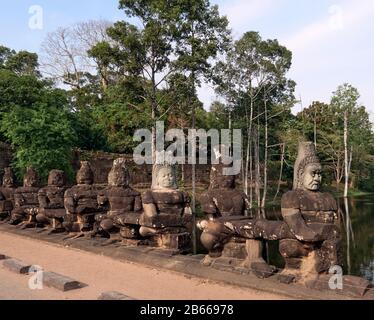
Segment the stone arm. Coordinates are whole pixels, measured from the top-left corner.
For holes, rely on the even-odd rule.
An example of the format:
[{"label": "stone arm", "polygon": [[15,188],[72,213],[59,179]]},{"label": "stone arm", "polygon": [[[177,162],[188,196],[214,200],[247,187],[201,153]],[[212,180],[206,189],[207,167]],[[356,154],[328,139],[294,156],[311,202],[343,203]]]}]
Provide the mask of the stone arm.
[{"label": "stone arm", "polygon": [[134,208],[134,212],[139,212],[143,210],[143,206],[141,198],[141,196],[137,196],[135,197]]},{"label": "stone arm", "polygon": [[109,200],[106,194],[104,193],[99,193],[97,197],[97,201],[99,208],[102,208],[107,206],[109,202]]},{"label": "stone arm", "polygon": [[188,193],[187,192],[183,192],[183,196],[185,205],[183,215],[192,215],[191,203],[191,199]]},{"label": "stone arm", "polygon": [[15,193],[14,198],[16,208],[17,207],[22,207],[25,203],[25,199],[21,193]]},{"label": "stone arm", "polygon": [[200,200],[203,213],[204,213],[206,219],[211,220],[215,220],[213,219],[219,218],[219,211],[214,198],[207,192],[201,196],[201,200]]},{"label": "stone arm", "polygon": [[152,195],[152,192],[150,191],[143,193],[142,201],[143,203],[144,214],[146,217],[151,218],[157,216],[158,213],[156,205]]},{"label": "stone arm", "polygon": [[0,190],[0,201],[2,201],[6,200],[6,199],[2,192]]},{"label": "stone arm", "polygon": [[301,214],[300,209],[292,208],[282,208],[282,215],[284,220],[290,229],[291,233],[300,241],[313,242],[318,241],[319,236],[314,230],[307,225]]},{"label": "stone arm", "polygon": [[49,207],[49,202],[46,191],[44,190],[40,190],[38,193],[38,195],[39,207],[44,209],[48,209]]},{"label": "stone arm", "polygon": [[75,213],[76,203],[76,201],[73,194],[68,191],[66,191],[64,197],[64,206],[67,212],[68,213],[70,214]]}]

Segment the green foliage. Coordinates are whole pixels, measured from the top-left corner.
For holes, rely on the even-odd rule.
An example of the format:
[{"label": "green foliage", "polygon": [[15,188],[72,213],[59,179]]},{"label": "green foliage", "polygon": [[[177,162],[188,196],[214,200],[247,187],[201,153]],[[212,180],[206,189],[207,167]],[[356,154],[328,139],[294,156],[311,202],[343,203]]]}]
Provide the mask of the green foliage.
[{"label": "green foliage", "polygon": [[0,127],[1,137],[12,144],[15,150],[14,166],[20,178],[28,165],[36,168],[43,180],[47,178],[50,169],[62,169],[72,176],[72,169],[70,163],[71,150],[74,145],[74,131],[71,124],[67,97],[65,91],[53,88],[49,82],[38,79],[36,70],[37,62],[37,56],[24,52],[16,53],[1,46],[0,55],[3,66],[0,70]]},{"label": "green foliage", "polygon": [[17,170],[19,176],[23,175],[27,166],[32,166],[37,169],[42,179],[45,181],[50,170],[55,169],[61,169],[66,171],[68,175],[72,176],[72,169],[70,163],[71,150],[74,140],[73,132],[68,114],[65,110],[55,106],[51,106],[48,101],[41,101],[34,104],[32,108],[25,108],[22,106],[14,106],[11,112],[5,114],[1,122],[2,130],[4,134],[16,149],[14,165]]}]

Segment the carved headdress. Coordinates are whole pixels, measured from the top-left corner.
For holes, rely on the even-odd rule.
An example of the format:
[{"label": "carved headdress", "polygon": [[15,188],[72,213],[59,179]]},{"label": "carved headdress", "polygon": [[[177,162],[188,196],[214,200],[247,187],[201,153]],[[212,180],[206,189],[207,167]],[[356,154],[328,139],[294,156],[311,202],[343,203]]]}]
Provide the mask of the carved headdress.
[{"label": "carved headdress", "polygon": [[39,181],[38,176],[38,175],[35,169],[31,167],[28,167],[25,176],[24,174],[23,185],[25,187],[35,187],[37,186]]},{"label": "carved headdress", "polygon": [[93,184],[94,177],[93,172],[91,168],[90,163],[87,161],[81,161],[81,166],[78,172],[77,171],[76,180],[78,185],[89,185]]},{"label": "carved headdress", "polygon": [[9,167],[4,169],[4,174],[2,183],[3,187],[10,188],[16,187],[15,186],[15,177],[13,172],[11,168]]},{"label": "carved headdress", "polygon": [[225,169],[231,168],[233,159],[230,156],[230,149],[225,145],[221,144],[216,146],[212,148],[215,156],[215,162],[216,163],[212,164],[210,176],[210,189],[235,189],[235,175],[225,175]]},{"label": "carved headdress", "polygon": [[48,186],[63,187],[66,183],[66,176],[64,171],[60,170],[51,170],[48,177]]},{"label": "carved headdress", "polygon": [[124,187],[128,187],[129,185],[129,172],[127,167],[125,163],[126,160],[123,158],[119,158],[115,160],[114,160],[112,168],[108,176],[108,185],[111,186]]},{"label": "carved headdress", "polygon": [[320,160],[318,156],[316,155],[316,151],[315,146],[313,142],[300,142],[299,145],[298,154],[294,167],[294,179],[293,190],[302,188],[301,183],[301,176],[302,172],[306,167],[307,165],[312,164],[320,164]]}]

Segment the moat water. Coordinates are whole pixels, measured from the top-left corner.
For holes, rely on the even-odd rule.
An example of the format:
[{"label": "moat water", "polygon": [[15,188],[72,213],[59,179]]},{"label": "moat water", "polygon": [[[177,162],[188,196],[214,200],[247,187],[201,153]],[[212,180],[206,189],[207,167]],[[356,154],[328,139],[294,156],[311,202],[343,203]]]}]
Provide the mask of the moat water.
[{"label": "moat water", "polygon": [[[340,218],[342,230],[344,237],[343,245],[344,257],[344,270],[345,274],[360,276],[366,278],[374,284],[374,194],[349,198],[345,201],[341,198],[337,199],[340,209]],[[279,267],[283,267],[283,260],[278,251],[278,244],[275,242],[269,243],[268,258],[270,263]],[[280,207],[276,207],[267,209],[266,214],[267,218],[274,220],[281,220]]]}]

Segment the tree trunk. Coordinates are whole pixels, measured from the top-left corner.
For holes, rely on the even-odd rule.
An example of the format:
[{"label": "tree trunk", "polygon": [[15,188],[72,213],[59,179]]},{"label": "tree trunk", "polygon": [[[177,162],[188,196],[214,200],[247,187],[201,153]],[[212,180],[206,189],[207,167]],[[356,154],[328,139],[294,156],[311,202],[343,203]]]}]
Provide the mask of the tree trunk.
[{"label": "tree trunk", "polygon": [[282,147],[281,162],[280,175],[279,177],[277,190],[273,200],[273,202],[275,201],[280,191],[280,187],[283,173],[283,168],[285,156],[285,145],[283,142]]},{"label": "tree trunk", "polygon": [[264,162],[264,174],[263,191],[263,195],[261,203],[261,208],[265,208],[266,204],[267,191],[268,175],[268,166],[267,168],[268,162],[268,121],[267,108],[267,104],[266,97],[264,101],[265,115],[265,138],[264,136],[265,141],[265,145]]},{"label": "tree trunk", "polygon": [[348,115],[347,111],[345,111],[344,116],[344,150],[345,156],[344,160],[345,174],[345,180],[344,197],[346,198],[348,197],[349,181],[349,166],[348,145]]}]

